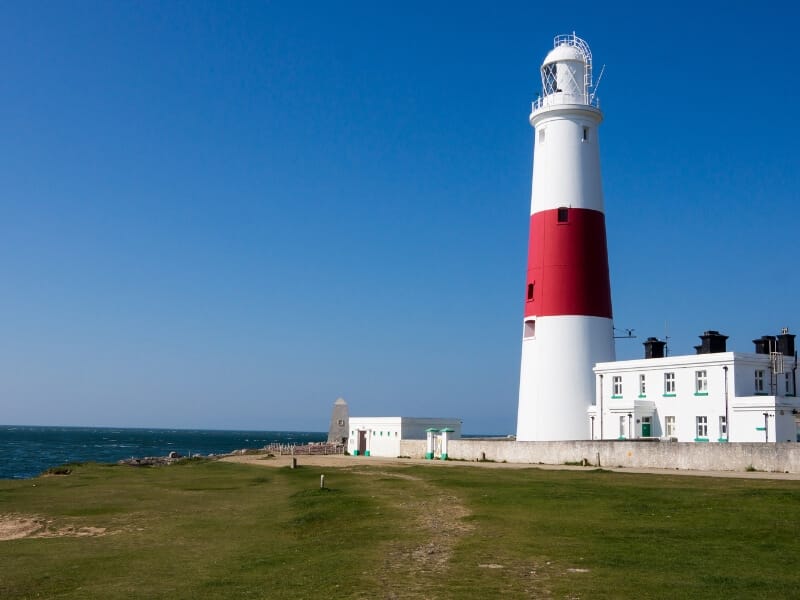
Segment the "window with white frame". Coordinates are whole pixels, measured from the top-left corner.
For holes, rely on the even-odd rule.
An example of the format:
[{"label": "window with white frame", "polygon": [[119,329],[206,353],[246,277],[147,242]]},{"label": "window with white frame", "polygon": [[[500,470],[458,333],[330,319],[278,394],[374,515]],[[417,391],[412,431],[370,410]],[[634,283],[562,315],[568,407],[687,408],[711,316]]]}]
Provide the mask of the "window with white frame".
[{"label": "window with white frame", "polygon": [[624,439],[625,435],[625,416],[620,416],[619,419],[619,437]]},{"label": "window with white frame", "polygon": [[613,396],[622,396],[622,376],[612,376],[612,384]]},{"label": "window with white frame", "polygon": [[754,384],[755,392],[758,393],[764,393],[764,378],[765,370],[755,370]]},{"label": "window with white frame", "polygon": [[726,416],[723,415],[719,417],[719,438],[727,437],[727,421]]},{"label": "window with white frame", "polygon": [[707,437],[708,433],[708,421],[707,416],[696,416],[696,438],[703,438]]},{"label": "window with white frame", "polygon": [[707,394],[707,370],[696,370],[695,373],[695,392],[699,394]]},{"label": "window with white frame", "polygon": [[674,437],[676,434],[676,429],[675,416],[665,416],[665,435],[668,437]]},{"label": "window with white frame", "polygon": [[640,374],[639,377],[639,394],[642,398],[646,395],[646,378],[645,374]]},{"label": "window with white frame", "polygon": [[668,372],[664,374],[664,394],[675,394],[675,372]]}]

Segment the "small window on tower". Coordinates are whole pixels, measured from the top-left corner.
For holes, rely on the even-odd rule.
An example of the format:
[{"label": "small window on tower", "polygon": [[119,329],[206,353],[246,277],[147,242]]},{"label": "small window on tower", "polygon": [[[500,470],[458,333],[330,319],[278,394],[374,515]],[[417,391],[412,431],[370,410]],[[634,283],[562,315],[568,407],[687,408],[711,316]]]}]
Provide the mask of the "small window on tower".
[{"label": "small window on tower", "polygon": [[568,207],[558,207],[557,219],[558,223],[564,223],[568,222]]},{"label": "small window on tower", "polygon": [[532,320],[525,321],[524,328],[524,338],[535,338],[535,319],[530,319]]},{"label": "small window on tower", "polygon": [[529,283],[527,287],[527,300],[531,302],[534,298],[534,292],[535,284],[533,283]]},{"label": "small window on tower", "polygon": [[589,140],[589,128],[587,127],[583,127],[582,130],[582,141],[584,141],[584,142]]}]

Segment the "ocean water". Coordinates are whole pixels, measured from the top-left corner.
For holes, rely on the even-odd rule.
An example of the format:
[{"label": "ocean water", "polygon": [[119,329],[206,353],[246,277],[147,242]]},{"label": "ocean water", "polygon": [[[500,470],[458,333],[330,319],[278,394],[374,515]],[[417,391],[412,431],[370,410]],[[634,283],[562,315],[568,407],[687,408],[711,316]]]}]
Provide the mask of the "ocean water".
[{"label": "ocean water", "polygon": [[274,442],[291,444],[323,441],[327,440],[327,433],[315,432],[247,431],[107,428],[16,426],[0,425],[0,479],[34,477],[50,467],[73,462],[99,462],[108,463],[131,457],[165,456],[173,450],[185,456],[191,454],[220,454],[243,448],[258,448]]}]

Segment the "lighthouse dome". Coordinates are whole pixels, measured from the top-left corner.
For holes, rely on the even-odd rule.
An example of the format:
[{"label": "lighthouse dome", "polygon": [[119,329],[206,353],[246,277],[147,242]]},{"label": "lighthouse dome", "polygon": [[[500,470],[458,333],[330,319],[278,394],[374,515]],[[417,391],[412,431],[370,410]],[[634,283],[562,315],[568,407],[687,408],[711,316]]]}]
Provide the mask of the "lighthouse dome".
[{"label": "lighthouse dome", "polygon": [[577,47],[564,42],[556,47],[548,53],[543,62],[544,65],[560,62],[571,62],[573,61],[586,62],[586,59],[582,51]]}]

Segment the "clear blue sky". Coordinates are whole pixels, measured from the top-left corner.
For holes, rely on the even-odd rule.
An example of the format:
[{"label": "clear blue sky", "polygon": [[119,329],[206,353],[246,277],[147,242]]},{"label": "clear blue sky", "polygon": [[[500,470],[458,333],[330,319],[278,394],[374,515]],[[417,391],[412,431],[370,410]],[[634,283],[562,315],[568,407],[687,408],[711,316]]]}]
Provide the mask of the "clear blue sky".
[{"label": "clear blue sky", "polygon": [[509,433],[515,430],[532,156],[529,104],[540,88],[538,69],[556,34],[575,31],[590,43],[597,67],[608,65],[598,93],[606,119],[600,131],[615,323],[636,330],[637,340],[617,340],[619,358],[639,357],[645,336],[664,336],[667,323],[672,354],[691,353],[703,329],[730,334],[729,349],[751,351],[751,339],[786,326],[799,333],[797,251],[799,170],[797,9],[785,3],[645,4],[357,2],[189,2],[15,2],[0,9],[0,423],[325,430],[335,397],[346,397],[353,415],[461,416],[467,433]]}]

